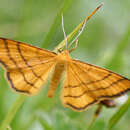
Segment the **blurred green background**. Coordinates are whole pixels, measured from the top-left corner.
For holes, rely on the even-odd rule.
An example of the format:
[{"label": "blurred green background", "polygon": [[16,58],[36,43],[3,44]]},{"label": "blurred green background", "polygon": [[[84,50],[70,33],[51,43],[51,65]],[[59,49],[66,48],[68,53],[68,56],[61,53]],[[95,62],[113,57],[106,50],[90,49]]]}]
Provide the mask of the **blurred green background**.
[{"label": "blurred green background", "polygon": [[[79,39],[79,43],[77,49],[70,55],[74,58],[104,67],[108,68],[129,78],[130,78],[130,0],[104,0],[104,5],[91,19],[87,24],[85,29],[83,33]],[[53,28],[50,27],[53,24],[57,14],[64,5],[64,0],[0,0],[0,37],[2,37],[25,42],[36,46],[43,47],[52,51],[64,38],[61,26],[61,15],[58,24],[54,24]],[[75,112],[70,109],[63,107],[61,103],[60,96],[61,86],[59,86],[57,90],[53,99],[49,99],[47,96],[48,86],[47,84],[46,86],[38,95],[31,97],[26,98],[26,100],[15,116],[10,126],[14,130],[87,130],[88,125],[90,121],[97,106],[96,105],[89,109],[83,112]],[[63,9],[65,29],[68,34],[73,31],[76,26],[98,6],[102,1],[98,0],[67,0],[66,4],[65,9]],[[12,91],[9,87],[7,82],[4,77],[4,72],[2,68],[0,68],[0,122],[3,120],[12,105],[15,101],[19,94]],[[111,116],[115,113],[118,108],[109,109],[104,107],[99,118],[97,120],[91,130],[105,130],[107,123]],[[130,108],[120,121],[112,130],[130,130]],[[47,35],[51,28],[51,32],[47,38]]]}]

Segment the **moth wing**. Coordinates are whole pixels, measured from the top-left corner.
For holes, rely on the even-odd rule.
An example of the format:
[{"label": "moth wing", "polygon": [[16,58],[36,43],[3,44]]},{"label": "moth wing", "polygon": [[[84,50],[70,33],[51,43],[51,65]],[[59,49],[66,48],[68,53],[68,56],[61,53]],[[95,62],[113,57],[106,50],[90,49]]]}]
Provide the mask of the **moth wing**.
[{"label": "moth wing", "polygon": [[118,74],[117,74],[105,69],[89,64],[76,60],[72,60],[66,67],[66,78],[63,89],[62,94],[62,101],[64,105],[78,111],[81,111],[90,106],[103,100],[111,99],[115,97],[117,97],[123,94],[129,90],[130,90],[130,80]]},{"label": "moth wing", "polygon": [[24,43],[6,39],[2,38],[0,38],[0,62],[4,67],[6,70],[6,76],[10,84],[13,89],[19,92],[25,93],[30,95],[35,94],[40,90],[41,86],[43,86],[44,85],[49,73],[55,65],[55,60],[56,54],[47,50],[44,50]]}]

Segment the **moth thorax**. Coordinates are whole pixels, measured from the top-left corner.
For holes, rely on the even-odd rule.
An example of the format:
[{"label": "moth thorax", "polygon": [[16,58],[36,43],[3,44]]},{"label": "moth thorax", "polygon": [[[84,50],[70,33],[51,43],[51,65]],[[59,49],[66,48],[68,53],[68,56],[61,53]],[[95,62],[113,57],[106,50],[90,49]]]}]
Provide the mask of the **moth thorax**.
[{"label": "moth thorax", "polygon": [[71,58],[69,55],[69,54],[68,50],[66,50],[58,54],[57,59],[57,60],[60,64],[64,64],[72,59]]}]

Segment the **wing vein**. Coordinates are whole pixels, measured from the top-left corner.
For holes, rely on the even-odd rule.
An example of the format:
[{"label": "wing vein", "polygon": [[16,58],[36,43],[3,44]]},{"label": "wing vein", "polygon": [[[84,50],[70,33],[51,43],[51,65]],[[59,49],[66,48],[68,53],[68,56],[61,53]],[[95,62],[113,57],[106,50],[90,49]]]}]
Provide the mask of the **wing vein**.
[{"label": "wing vein", "polygon": [[19,54],[27,66],[28,67],[30,68],[35,77],[40,78],[38,79],[44,80],[40,77],[42,76],[38,76],[33,69],[31,65],[28,64],[28,63],[22,54],[22,52],[20,48],[20,44],[18,42],[17,47]]}]

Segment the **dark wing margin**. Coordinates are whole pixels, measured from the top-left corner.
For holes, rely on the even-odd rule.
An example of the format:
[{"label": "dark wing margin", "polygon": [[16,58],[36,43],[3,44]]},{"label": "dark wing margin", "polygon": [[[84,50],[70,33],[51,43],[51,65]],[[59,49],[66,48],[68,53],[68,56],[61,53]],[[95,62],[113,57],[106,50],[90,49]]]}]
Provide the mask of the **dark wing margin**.
[{"label": "dark wing margin", "polygon": [[130,90],[130,80],[120,75],[108,70],[89,64],[76,60],[71,60],[73,61],[69,64],[68,65],[66,71],[66,79],[63,90],[62,95],[62,100],[64,105],[78,111],[81,111],[87,108],[93,104],[97,103],[103,100],[114,99],[112,98],[118,97],[124,94],[128,91]]},{"label": "dark wing margin", "polygon": [[20,92],[28,94],[35,94],[43,84],[44,84],[49,72],[54,65],[55,62],[54,59],[55,58],[57,54],[47,50],[41,49],[40,48],[29,45],[22,42],[15,41],[13,40],[9,40],[4,38],[0,38],[0,61],[1,65],[5,68],[6,72],[6,76],[12,88],[17,91]]}]

